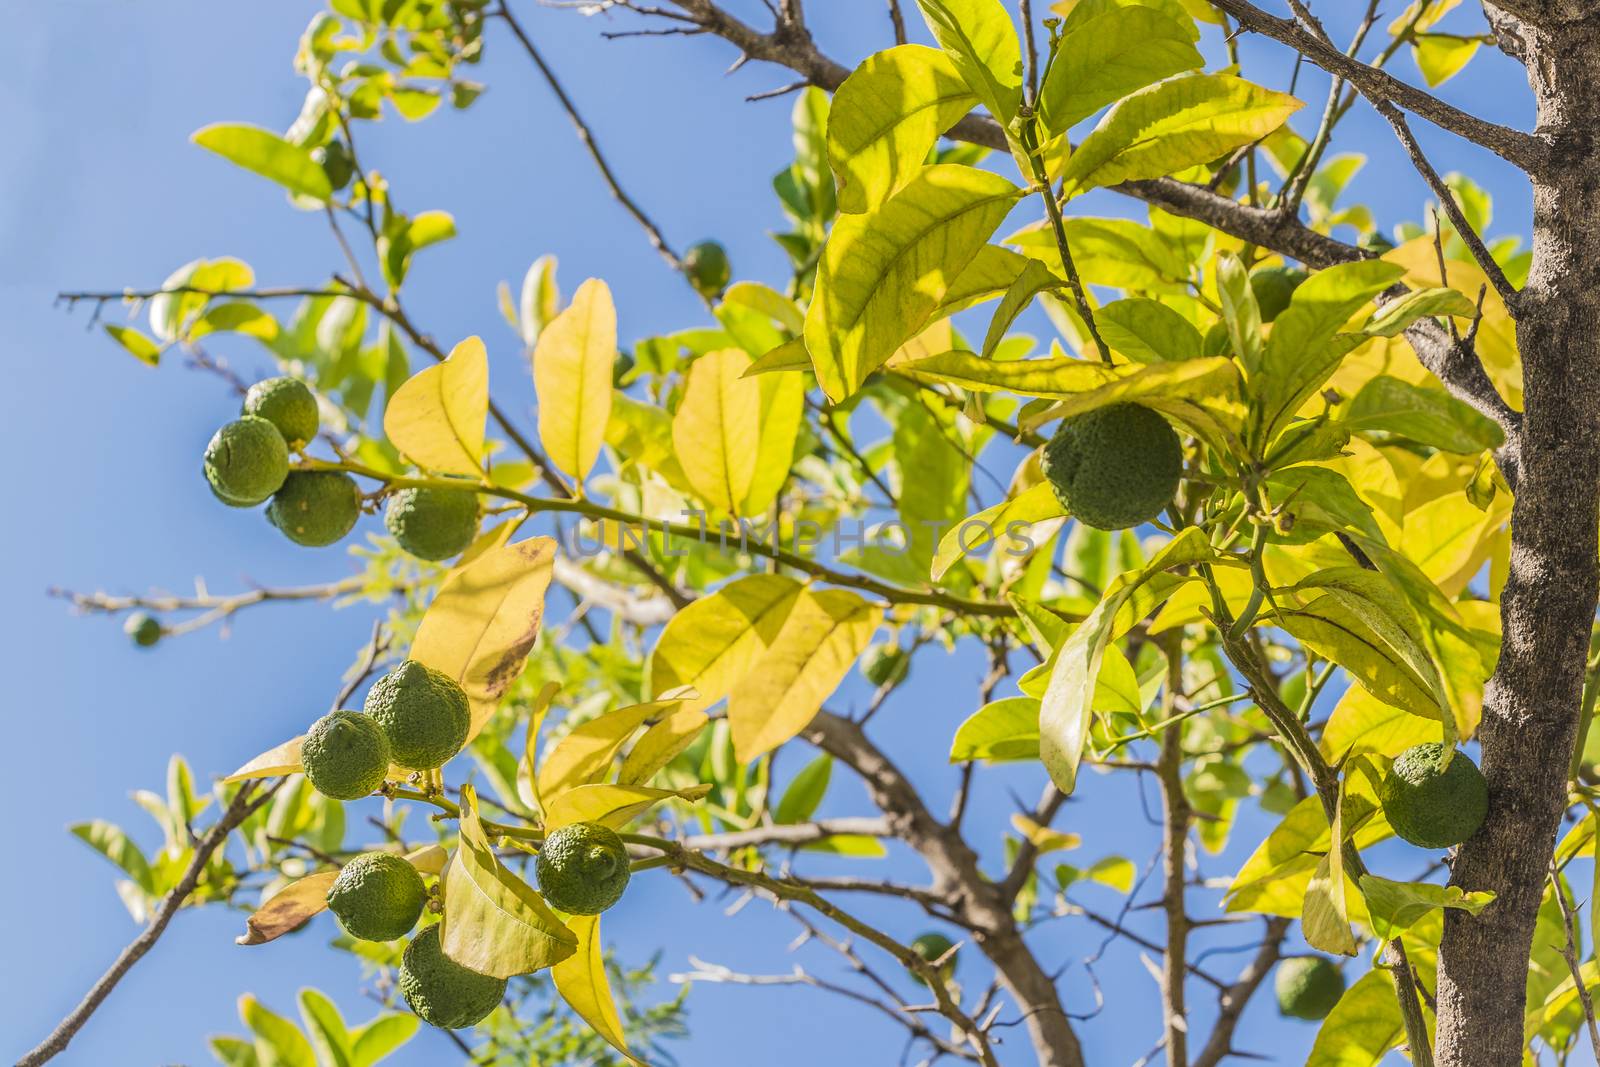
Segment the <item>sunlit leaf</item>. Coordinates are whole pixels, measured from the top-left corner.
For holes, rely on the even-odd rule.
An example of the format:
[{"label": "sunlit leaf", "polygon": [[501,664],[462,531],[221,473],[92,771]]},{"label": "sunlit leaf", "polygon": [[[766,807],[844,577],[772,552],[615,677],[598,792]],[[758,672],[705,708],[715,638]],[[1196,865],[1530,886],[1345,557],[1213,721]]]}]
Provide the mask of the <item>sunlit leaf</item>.
[{"label": "sunlit leaf", "polygon": [[312,158],[307,149],[289,142],[268,130],[245,124],[220,123],[204,127],[192,134],[191,141],[241,167],[278,184],[294,194],[324,201],[331,199],[332,191],[326,172]]},{"label": "sunlit leaf", "polygon": [[1145,6],[1118,7],[1083,20],[1075,20],[1065,33],[1042,82],[1039,102],[1042,118],[1049,133],[1056,136],[1108,104],[1171,75],[1202,67],[1205,61],[1194,44],[1192,23],[1186,26],[1164,12]]},{"label": "sunlit leaf", "polygon": [[246,920],[247,932],[235,940],[240,945],[264,944],[296,929],[306,921],[327,908],[327,895],[338,875],[337,869],[315,873],[290,883],[265,901]]},{"label": "sunlit leaf", "polygon": [[717,512],[738,516],[755,477],[761,437],[761,383],[743,376],[752,364],[749,355],[738,349],[723,349],[703,355],[690,366],[683,397],[672,421],[672,442],[681,468],[696,492]]},{"label": "sunlit leaf", "polygon": [[540,439],[552,463],[581,484],[593,466],[603,445],[612,406],[612,375],[617,356],[616,314],[610,291],[602,280],[590,279],[579,286],[570,305],[540,330],[533,356],[533,375],[539,399],[538,420]]},{"label": "sunlit leaf", "polygon": [[575,823],[589,821],[600,822],[613,828],[620,828],[655,805],[671,799],[695,801],[705,796],[712,786],[704,784],[680,790],[659,789],[638,785],[594,783],[569,789],[547,805],[545,828],[547,832]]},{"label": "sunlit leaf", "polygon": [[1036,759],[1039,754],[1039,724],[1040,700],[1031,697],[1021,696],[996,700],[982,707],[959,726],[952,742],[950,757],[952,763],[974,760],[1000,761]]},{"label": "sunlit leaf", "polygon": [[649,661],[652,691],[657,696],[677,686],[692,686],[699,696],[684,703],[686,708],[706,708],[722,700],[751,669],[777,638],[804,588],[797,581],[782,575],[754,574],[732,581],[710,596],[703,597],[678,612],[663,630]]},{"label": "sunlit leaf", "polygon": [[1398,882],[1364,873],[1359,882],[1372,922],[1375,936],[1381,940],[1390,940],[1407,930],[1430,912],[1439,909],[1458,909],[1476,916],[1495,899],[1495,893],[1488,891],[1465,891],[1461,887],[1415,882]]},{"label": "sunlit leaf", "polygon": [[610,988],[600,936],[600,916],[575,915],[568,919],[567,926],[578,941],[577,951],[555,965],[552,971],[554,985],[568,1005],[597,1033],[632,1062],[639,1063],[629,1052],[621,1022]]},{"label": "sunlit leaf", "polygon": [[225,783],[279,776],[302,771],[301,749],[304,739],[303,735],[292,739],[252,759],[231,774],[221,780]]},{"label": "sunlit leaf", "polygon": [[471,337],[456,345],[445,362],[425,368],[408,380],[391,397],[384,414],[384,430],[391,444],[410,460],[423,468],[447,473],[479,475],[483,449],[484,431],[489,399],[487,351],[479,338]]},{"label": "sunlit leaf", "polygon": [[1010,16],[1000,0],[916,0],[931,32],[950,57],[968,85],[995,117],[1004,124],[1017,112],[1022,90],[1021,47]]},{"label": "sunlit leaf", "polygon": [[639,727],[649,720],[668,716],[678,709],[680,701],[664,700],[619,708],[574,726],[543,759],[538,771],[538,790],[543,802],[548,802],[566,789],[595,781],[610,765],[617,752]]}]

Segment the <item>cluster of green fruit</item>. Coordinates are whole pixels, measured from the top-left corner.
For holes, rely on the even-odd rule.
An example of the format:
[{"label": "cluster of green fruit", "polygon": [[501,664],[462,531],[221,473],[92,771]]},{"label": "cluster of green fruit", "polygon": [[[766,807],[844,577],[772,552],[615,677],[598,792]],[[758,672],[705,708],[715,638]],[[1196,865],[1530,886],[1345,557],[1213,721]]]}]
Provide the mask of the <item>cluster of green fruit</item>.
[{"label": "cluster of green fruit", "polygon": [[[321,422],[316,398],[304,383],[292,377],[274,377],[254,384],[245,395],[241,417],[221,427],[207,444],[203,470],[215,496],[232,507],[253,507],[268,501],[267,519],[295,543],[313,548],[331,545],[345,537],[355,525],[363,508],[363,495],[353,477],[342,471],[290,469],[289,453],[300,451],[316,436]],[[470,488],[410,487],[390,494],[384,518],[386,527],[405,551],[422,560],[439,561],[459,555],[476,538],[479,522],[478,498]],[[130,630],[138,644],[153,644],[155,639],[145,640]]]},{"label": "cluster of green fruit", "polygon": [[406,660],[371,686],[361,712],[337,709],[315,722],[305,735],[301,756],[306,777],[321,794],[337,800],[353,800],[369,795],[381,786],[392,764],[409,771],[431,771],[441,766],[459,752],[466,742],[471,723],[470,703],[465,692],[454,679],[413,660]]}]

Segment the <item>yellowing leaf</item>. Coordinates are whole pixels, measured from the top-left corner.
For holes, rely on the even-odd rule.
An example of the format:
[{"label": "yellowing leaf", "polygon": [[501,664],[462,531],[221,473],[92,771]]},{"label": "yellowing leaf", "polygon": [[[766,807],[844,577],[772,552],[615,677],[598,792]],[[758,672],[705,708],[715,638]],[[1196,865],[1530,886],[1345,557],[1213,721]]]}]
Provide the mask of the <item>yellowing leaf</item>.
[{"label": "yellowing leaf", "polygon": [[1011,816],[1011,824],[1017,831],[1034,844],[1041,854],[1053,851],[1070,850],[1078,848],[1082,843],[1080,835],[1044,826],[1023,814],[1017,813]]},{"label": "yellowing leaf", "polygon": [[638,785],[595,783],[569,789],[547,805],[545,827],[547,832],[575,823],[589,821],[600,822],[613,828],[620,828],[656,804],[675,798],[694,802],[705,796],[712,787],[703,784],[680,790],[659,789]]},{"label": "yellowing leaf", "polygon": [[140,361],[152,366],[158,365],[161,353],[160,347],[153,341],[136,328],[112,324],[105,324],[104,328],[107,333]]},{"label": "yellowing leaf", "polygon": [[646,782],[692,744],[709,721],[704,711],[694,707],[680,706],[677,710],[650,727],[631,748],[624,760],[617,777],[618,784],[642,784]]},{"label": "yellowing leaf", "polygon": [[535,811],[542,810],[536,771],[539,736],[543,722],[555,697],[561,689],[561,684],[550,680],[543,685],[531,704],[524,740],[524,749],[522,757],[518,762],[516,785],[518,798],[527,809]]},{"label": "yellowing leaf", "polygon": [[680,465],[691,486],[713,509],[732,516],[738,513],[755,477],[761,437],[760,416],[762,388],[758,381],[742,378],[752,359],[739,349],[725,349],[704,354],[690,366],[683,397],[672,421],[672,443]]},{"label": "yellowing leaf", "polygon": [[766,375],[760,379],[760,435],[754,472],[740,514],[751,516],[765,515],[772,508],[790,472],[804,417],[805,380],[799,375]]},{"label": "yellowing leaf", "polygon": [[959,726],[952,742],[950,761],[954,763],[972,760],[1003,761],[1037,759],[1039,754],[1039,699],[1021,696],[993,701],[981,708]]},{"label": "yellowing leaf", "polygon": [[973,553],[1000,537],[1006,536],[1013,523],[1027,526],[1066,514],[1048,483],[1038,483],[1017,496],[978,513],[953,527],[942,536],[933,559],[931,575],[936,582],[963,556]]},{"label": "yellowing leaf", "polygon": [[679,686],[693,686],[699,696],[684,703],[685,709],[705,709],[723,699],[740,679],[744,677],[777,638],[803,589],[799,582],[781,575],[755,574],[734,581],[682,609],[667,623],[652,654],[649,673],[654,696]]},{"label": "yellowing leaf", "polygon": [[1004,125],[1015,115],[1021,98],[1021,48],[1010,16],[1000,0],[916,0],[930,30],[974,93],[978,95],[991,113]]},{"label": "yellowing leaf", "polygon": [[327,908],[327,894],[340,873],[336,869],[313,874],[290,883],[265,901],[246,920],[247,932],[236,939],[237,944],[249,946],[267,943],[298,928],[302,924]]},{"label": "yellowing leaf", "polygon": [[302,734],[252,759],[222,781],[228,783],[278,776],[302,771],[301,749],[304,739]]},{"label": "yellowing leaf", "polygon": [[822,388],[835,403],[849,396],[906,341],[921,330],[949,292],[953,281],[974,259],[1022,193],[1006,179],[971,167],[944,164],[925,167],[901,190],[871,213],[843,217],[836,222],[819,264],[815,295],[807,313],[804,338]]},{"label": "yellowing leaf", "polygon": [[1429,86],[1434,87],[1442,84],[1460,72],[1472,59],[1482,42],[1482,37],[1462,37],[1439,34],[1417,34],[1412,39],[1414,43],[1413,54],[1419,69]]},{"label": "yellowing leaf", "polygon": [[1393,758],[1414,744],[1438,740],[1440,733],[1439,722],[1389,705],[1373,696],[1363,687],[1356,685],[1348,688],[1333,709],[1323,730],[1319,745],[1327,758],[1335,762],[1342,761],[1347,754],[1370,751]]},{"label": "yellowing leaf", "polygon": [[1211,160],[1274,131],[1303,105],[1293,98],[1226,74],[1204,74],[1168,79],[1128,97],[1112,109],[1070,157],[1062,174],[1068,195],[1098,187],[1163,176]]},{"label": "yellowing leaf", "polygon": [[538,414],[539,436],[550,459],[557,467],[581,483],[593,466],[603,445],[612,405],[612,376],[617,354],[616,314],[611,292],[602,280],[588,279],[578,288],[570,305],[540,330],[533,357],[533,375],[539,399]]},{"label": "yellowing leaf", "polygon": [[620,1018],[609,986],[600,934],[600,916],[574,915],[566,923],[578,941],[577,952],[553,966],[552,978],[557,990],[566,1002],[593,1030],[634,1063],[640,1062],[629,1053]]},{"label": "yellowing leaf", "polygon": [[1350,927],[1346,897],[1347,885],[1343,857],[1342,804],[1335,807],[1328,851],[1318,863],[1306,892],[1301,918],[1302,933],[1310,945],[1323,951],[1348,956],[1356,955],[1358,947]]},{"label": "yellowing leaf", "polygon": [[1118,615],[1145,583],[1172,568],[1209,558],[1213,551],[1200,528],[1189,528],[1142,567],[1126,572],[1113,581],[1091,614],[1072,632],[1057,651],[1039,713],[1040,756],[1052,780],[1065,794],[1073,791],[1084,746],[1087,741],[1100,666]]},{"label": "yellowing leaf", "polygon": [[830,590],[802,592],[776,638],[753,669],[735,685],[729,697],[728,712],[735,752],[740,762],[748,762],[784,743],[805,728],[866,646],[881,617],[880,607],[849,591]]},{"label": "yellowing leaf", "polygon": [[462,785],[459,845],[443,880],[444,917],[440,927],[440,942],[446,957],[477,972],[503,978],[530,973],[553,965],[577,952],[577,938],[544,902],[541,896],[501,862],[490,845],[478,813],[475,792],[471,785]]},{"label": "yellowing leaf", "polygon": [[455,346],[446,362],[423,369],[400,386],[390,400],[384,413],[384,430],[393,446],[418,466],[430,470],[467,475],[479,475],[488,403],[488,365],[486,349],[480,339],[472,336]]},{"label": "yellowing leaf", "polygon": [[979,100],[946,54],[923,45],[905,44],[871,55],[856,68],[835,93],[828,121],[829,162],[837,177],[839,210],[859,214],[877,206],[906,185],[922,166],[940,134],[964,116]]},{"label": "yellowing leaf", "polygon": [[543,802],[548,803],[566,789],[595,781],[604,772],[619,749],[646,720],[667,716],[678,708],[679,701],[667,700],[639,704],[617,709],[577,725],[546,755],[538,771],[538,790]]},{"label": "yellowing leaf", "polygon": [[1204,60],[1194,44],[1192,23],[1187,26],[1165,13],[1146,6],[1117,7],[1073,25],[1064,36],[1044,78],[1039,101],[1042,118],[1050,134],[1059,135],[1100,108],[1164,78],[1203,66]]},{"label": "yellowing leaf", "polygon": [[294,194],[326,202],[333,194],[327,174],[305,148],[287,141],[275,133],[252,125],[220,123],[204,127],[190,136],[193,143],[214,152],[242,168],[273,181]]},{"label": "yellowing leaf", "polygon": [[490,550],[470,565],[456,570],[446,579],[424,617],[410,651],[409,657],[455,678],[462,685],[472,703],[473,720],[469,740],[479,732],[508,688],[515,682],[538,635],[556,547],[554,540],[541,536]]}]

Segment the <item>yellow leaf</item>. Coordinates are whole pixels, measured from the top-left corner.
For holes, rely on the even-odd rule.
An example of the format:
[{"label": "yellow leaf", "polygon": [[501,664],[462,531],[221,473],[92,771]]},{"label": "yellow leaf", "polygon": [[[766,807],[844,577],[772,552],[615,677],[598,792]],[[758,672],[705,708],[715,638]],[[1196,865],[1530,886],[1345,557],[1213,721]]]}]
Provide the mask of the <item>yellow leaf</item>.
[{"label": "yellow leaf", "polygon": [[620,828],[656,804],[675,798],[696,802],[710,791],[710,785],[698,785],[684,790],[665,790],[636,785],[596,783],[572,788],[550,802],[546,809],[545,830],[549,832],[574,823],[587,821],[600,822],[613,828]]},{"label": "yellow leaf", "polygon": [[236,943],[245,946],[264,944],[296,929],[302,924],[327,908],[327,893],[339,875],[337,869],[313,874],[290,883],[268,899],[246,920],[247,932],[236,939]]},{"label": "yellow leaf", "polygon": [[804,416],[805,381],[798,374],[764,375],[759,379],[760,395],[759,441],[754,472],[739,514],[753,516],[764,515],[772,508],[793,464],[795,450]]},{"label": "yellow leaf", "polygon": [[639,1062],[628,1051],[620,1019],[610,990],[599,932],[600,917],[577,915],[569,918],[567,925],[577,939],[578,947],[575,953],[553,967],[552,976],[556,988],[568,1005],[600,1036],[635,1063]]},{"label": "yellow leaf", "polygon": [[617,709],[575,726],[546,756],[538,772],[538,794],[547,803],[574,786],[591,783],[605,771],[618,750],[644,722],[671,714],[680,704],[676,699],[639,704]]},{"label": "yellow leaf", "polygon": [[1380,701],[1361,686],[1355,685],[1346,689],[1325,725],[1319,746],[1329,760],[1340,762],[1350,753],[1373,752],[1392,757],[1415,744],[1439,740],[1440,726],[1438,719],[1422,717]]},{"label": "yellow leaf", "polygon": [[544,902],[541,896],[501,863],[488,841],[478,813],[475,792],[470,785],[461,786],[460,844],[443,879],[444,918],[440,928],[440,942],[446,957],[479,973],[506,978],[552,966],[577,951],[577,938]]},{"label": "yellow leaf", "polygon": [[703,710],[694,707],[679,706],[678,710],[649,728],[634,745],[625,758],[617,776],[618,784],[641,784],[646,782],[692,744],[709,720]]},{"label": "yellow leaf", "polygon": [[480,475],[488,401],[488,366],[486,348],[476,335],[457,344],[445,362],[421,370],[402,385],[388,403],[384,416],[384,430],[390,442],[415,465],[430,470],[467,475]]},{"label": "yellow leaf", "polygon": [[1356,955],[1357,945],[1350,927],[1346,898],[1346,881],[1343,858],[1343,833],[1342,802],[1334,807],[1328,851],[1318,863],[1306,892],[1301,919],[1303,935],[1309,944],[1324,951],[1349,956]]},{"label": "yellow leaf", "polygon": [[843,590],[803,591],[778,635],[752,671],[735,685],[729,697],[728,714],[737,758],[745,763],[784,743],[805,728],[848,671],[880,622],[882,609],[851,592]]},{"label": "yellow leaf", "polygon": [[684,708],[708,708],[724,698],[776,640],[803,587],[793,579],[781,575],[754,574],[729,583],[713,595],[699,599],[677,613],[664,629],[652,654],[650,669],[652,694],[657,696],[677,686],[692,685],[700,696],[685,703]]},{"label": "yellow leaf", "polygon": [[422,874],[441,875],[448,860],[448,854],[440,845],[429,845],[414,850],[403,857]]},{"label": "yellow leaf", "polygon": [[1081,836],[1047,827],[1020,813],[1011,816],[1012,826],[1027,839],[1034,844],[1041,854],[1056,851],[1077,849],[1081,844]]},{"label": "yellow leaf", "polygon": [[305,735],[300,735],[252,759],[222,781],[228,783],[283,775],[302,771],[301,750]]},{"label": "yellow leaf", "polygon": [[528,725],[526,730],[523,756],[518,765],[516,786],[519,798],[530,810],[543,810],[537,782],[537,748],[541,726],[552,702],[561,688],[559,682],[545,682],[530,709]]},{"label": "yellow leaf", "polygon": [[759,381],[741,378],[752,362],[741,349],[724,349],[703,355],[690,366],[684,395],[672,422],[672,442],[679,462],[693,489],[718,512],[737,515],[754,479],[760,442],[761,387]]},{"label": "yellow leaf", "polygon": [[533,356],[533,374],[539,399],[538,414],[539,435],[550,459],[563,471],[581,483],[599,457],[611,411],[613,390],[612,378],[617,352],[617,323],[612,295],[603,280],[589,279],[578,288],[570,305],[540,332]]},{"label": "yellow leaf", "polygon": [[961,558],[977,551],[998,537],[1006,536],[1012,523],[1020,523],[1028,527],[1054,517],[1063,516],[1065,512],[1048,483],[1038,483],[1012,498],[976,514],[953,527],[942,536],[932,562],[931,577],[937,582]]},{"label": "yellow leaf", "polygon": [[555,541],[545,536],[510,544],[488,552],[470,566],[454,571],[444,582],[425,615],[411,649],[409,657],[449,675],[463,685],[472,703],[472,724],[468,741],[480,731],[503,695],[520,674],[541,626],[545,595],[552,577]]}]

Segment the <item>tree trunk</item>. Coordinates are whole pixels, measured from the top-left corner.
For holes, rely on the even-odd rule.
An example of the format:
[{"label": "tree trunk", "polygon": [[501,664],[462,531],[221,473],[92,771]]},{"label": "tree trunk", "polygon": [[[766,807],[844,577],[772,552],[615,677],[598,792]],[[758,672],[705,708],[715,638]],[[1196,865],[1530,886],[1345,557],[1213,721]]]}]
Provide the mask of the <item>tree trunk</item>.
[{"label": "tree trunk", "polygon": [[1502,602],[1503,645],[1487,692],[1480,736],[1491,807],[1483,829],[1463,845],[1453,865],[1452,884],[1497,893],[1496,901],[1475,918],[1449,910],[1439,957],[1437,1059],[1449,1067],[1514,1067],[1521,1063],[1527,963],[1547,869],[1566,798],[1568,764],[1578,719],[1586,653],[1596,605],[1598,493],[1600,489],[1600,153],[1594,127],[1600,116],[1600,16],[1585,21],[1523,26],[1525,59],[1538,107],[1538,132],[1551,146],[1550,160],[1534,179],[1534,265],[1519,303],[1518,342],[1523,365],[1525,415],[1520,476],[1512,519],[1511,569]]}]

